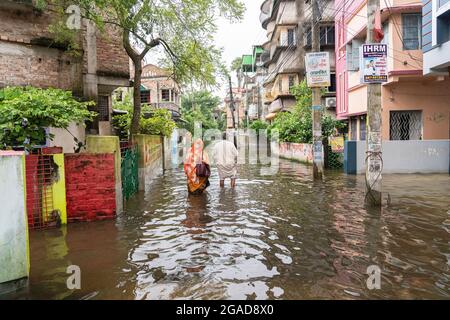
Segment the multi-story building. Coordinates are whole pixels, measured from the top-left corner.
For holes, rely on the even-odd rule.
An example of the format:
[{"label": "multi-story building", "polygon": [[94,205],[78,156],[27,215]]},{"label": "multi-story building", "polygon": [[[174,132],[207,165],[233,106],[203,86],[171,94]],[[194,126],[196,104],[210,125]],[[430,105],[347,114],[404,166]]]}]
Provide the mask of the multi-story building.
[{"label": "multi-story building", "polygon": [[422,19],[422,33],[423,63],[423,71],[424,75],[445,76],[449,76],[450,70],[450,0],[423,0]]},{"label": "multi-story building", "polygon": [[[448,77],[438,76],[423,77],[422,30],[422,3],[418,0],[380,0],[382,27],[385,34],[382,42],[388,45],[388,81],[382,85],[381,93],[382,105],[382,140],[416,140],[449,139],[450,91],[450,82]],[[365,42],[367,30],[367,0],[361,0],[350,2],[343,0],[336,0],[336,33],[337,115],[338,119],[349,119],[349,140],[366,140],[367,86],[361,83],[359,65],[359,47]],[[428,39],[428,26],[424,26],[424,37]],[[424,45],[428,51],[430,48],[427,41]]]},{"label": "multi-story building", "polygon": [[[262,65],[267,68],[267,75],[263,82],[264,92],[263,101],[268,107],[268,113],[265,118],[269,121],[274,118],[277,112],[291,110],[295,104],[295,98],[290,89],[304,79],[305,70],[304,65],[305,52],[311,51],[311,19],[312,13],[310,1],[305,0],[301,7],[297,5],[295,0],[267,0],[262,3],[260,18],[262,26],[267,32],[267,41],[262,45],[265,51],[261,56]],[[333,109],[335,105],[334,93],[335,89],[334,56],[334,18],[333,1],[319,1],[319,10],[322,14],[319,24],[321,51],[330,51],[330,65],[332,73],[331,85],[323,100],[323,104]],[[303,30],[300,40],[298,29],[299,25]]]},{"label": "multi-story building", "polygon": [[240,73],[243,80],[242,88],[246,91],[244,103],[248,122],[261,118],[263,119],[267,113],[267,108],[263,108],[262,95],[264,91],[263,84],[264,78],[267,73],[266,68],[264,68],[261,62],[261,56],[264,51],[261,46],[255,45],[253,48],[251,55],[243,55]]},{"label": "multi-story building", "polygon": [[[120,34],[115,30],[108,27],[103,34],[99,34],[94,25],[83,20],[78,33],[77,39],[80,50],[78,55],[70,54],[68,45],[64,43],[58,43],[50,30],[55,18],[54,14],[48,9],[38,9],[34,0],[6,0],[0,2],[0,87],[9,86],[24,86],[28,85],[43,88],[59,88],[72,91],[74,95],[86,99],[96,101],[98,117],[88,129],[89,134],[111,135],[111,127],[110,123],[112,110],[111,92],[119,86],[129,86],[129,71],[128,56],[123,48]],[[55,138],[46,144],[63,146],[65,152],[73,152],[74,144],[73,134],[77,139],[84,142],[85,130],[83,126],[70,125],[69,129],[70,135],[66,130],[49,128],[50,133],[55,134]]]},{"label": "multi-story building", "polygon": [[176,116],[180,116],[180,105],[181,101],[180,88],[178,84],[170,75],[168,71],[152,64],[148,64],[143,67],[141,91],[141,103],[150,104],[155,108],[164,108],[169,110]]}]

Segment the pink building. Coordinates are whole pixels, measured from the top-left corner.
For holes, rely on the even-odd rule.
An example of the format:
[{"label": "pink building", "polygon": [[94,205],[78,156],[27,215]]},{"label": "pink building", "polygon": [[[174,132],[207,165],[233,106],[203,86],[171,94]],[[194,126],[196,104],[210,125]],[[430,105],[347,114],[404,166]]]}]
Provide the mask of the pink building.
[{"label": "pink building", "polygon": [[[380,0],[381,18],[384,34],[384,38],[382,42],[388,45],[388,82],[382,85],[382,134],[383,140],[418,140],[449,139],[450,129],[450,81],[448,76],[423,76],[422,30],[426,31],[426,26],[422,26],[422,2],[417,0]],[[348,140],[366,140],[367,86],[360,83],[359,56],[359,47],[365,42],[367,30],[367,0],[335,0],[336,61],[337,103],[336,111],[338,119],[347,119],[349,124]],[[424,5],[432,0],[424,0]]]}]

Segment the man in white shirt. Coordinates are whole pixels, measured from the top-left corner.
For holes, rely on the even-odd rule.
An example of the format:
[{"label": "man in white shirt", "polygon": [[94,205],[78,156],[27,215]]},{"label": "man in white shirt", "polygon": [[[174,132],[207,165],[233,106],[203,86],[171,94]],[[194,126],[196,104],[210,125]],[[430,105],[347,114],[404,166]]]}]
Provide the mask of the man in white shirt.
[{"label": "man in white shirt", "polygon": [[224,187],[224,182],[226,178],[231,178],[231,187],[234,188],[236,184],[237,170],[237,160],[238,152],[235,146],[232,142],[226,140],[226,131],[223,135],[222,140],[218,142],[214,145],[213,151],[214,161],[218,169],[220,181],[220,187]]}]

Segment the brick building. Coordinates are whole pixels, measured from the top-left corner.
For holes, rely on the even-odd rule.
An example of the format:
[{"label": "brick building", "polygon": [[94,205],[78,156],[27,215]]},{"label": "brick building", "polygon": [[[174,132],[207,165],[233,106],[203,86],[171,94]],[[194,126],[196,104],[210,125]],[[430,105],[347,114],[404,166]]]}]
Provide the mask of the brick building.
[{"label": "brick building", "polygon": [[[162,108],[167,109],[172,112],[172,116],[176,121],[180,116],[181,94],[180,85],[173,79],[168,71],[153,64],[145,64],[142,69],[141,92],[141,103],[150,105],[154,108]],[[124,101],[126,95],[131,97],[133,92],[133,88],[118,88],[116,91],[116,101]],[[130,72],[133,77],[134,71],[132,63],[130,63]]]},{"label": "brick building", "polygon": [[[58,43],[50,30],[55,20],[54,14],[45,9],[41,10],[36,7],[34,0],[6,0],[0,2],[0,87],[29,85],[44,88],[54,87],[72,91],[73,95],[98,102],[95,110],[99,114],[97,118],[87,131],[92,134],[111,135],[111,94],[116,87],[123,86],[129,86],[129,62],[128,57],[123,47],[120,33],[109,27],[101,34],[92,24],[84,20],[75,38],[81,53],[77,55],[69,51],[67,44]],[[73,125],[69,129],[70,133],[64,130],[48,128],[55,136],[54,141],[48,141],[47,145],[58,145],[63,146],[65,152],[73,152],[74,143],[72,135],[84,142],[86,128]]]}]

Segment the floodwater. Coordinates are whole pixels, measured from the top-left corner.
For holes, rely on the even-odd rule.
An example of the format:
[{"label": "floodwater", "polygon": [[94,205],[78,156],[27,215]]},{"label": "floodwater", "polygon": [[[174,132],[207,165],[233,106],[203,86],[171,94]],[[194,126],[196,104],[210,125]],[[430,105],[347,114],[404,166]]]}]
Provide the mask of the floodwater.
[{"label": "floodwater", "polygon": [[[28,287],[14,298],[77,299],[354,299],[371,299],[450,298],[450,177],[446,175],[387,175],[383,176],[384,204],[381,210],[366,210],[363,205],[364,193],[364,176],[349,176],[335,172],[326,172],[323,182],[313,182],[311,166],[281,160],[279,173],[269,176],[261,175],[257,165],[240,165],[240,178],[235,190],[219,188],[217,173],[213,172],[211,186],[203,196],[188,197],[182,169],[166,171],[165,175],[155,181],[151,193],[138,195],[128,202],[126,212],[113,221],[74,224],[62,229],[31,232],[31,274]],[[68,290],[66,267],[77,264],[81,269],[81,290]],[[380,289],[368,290],[367,285],[367,267],[377,265],[381,272]]]}]

